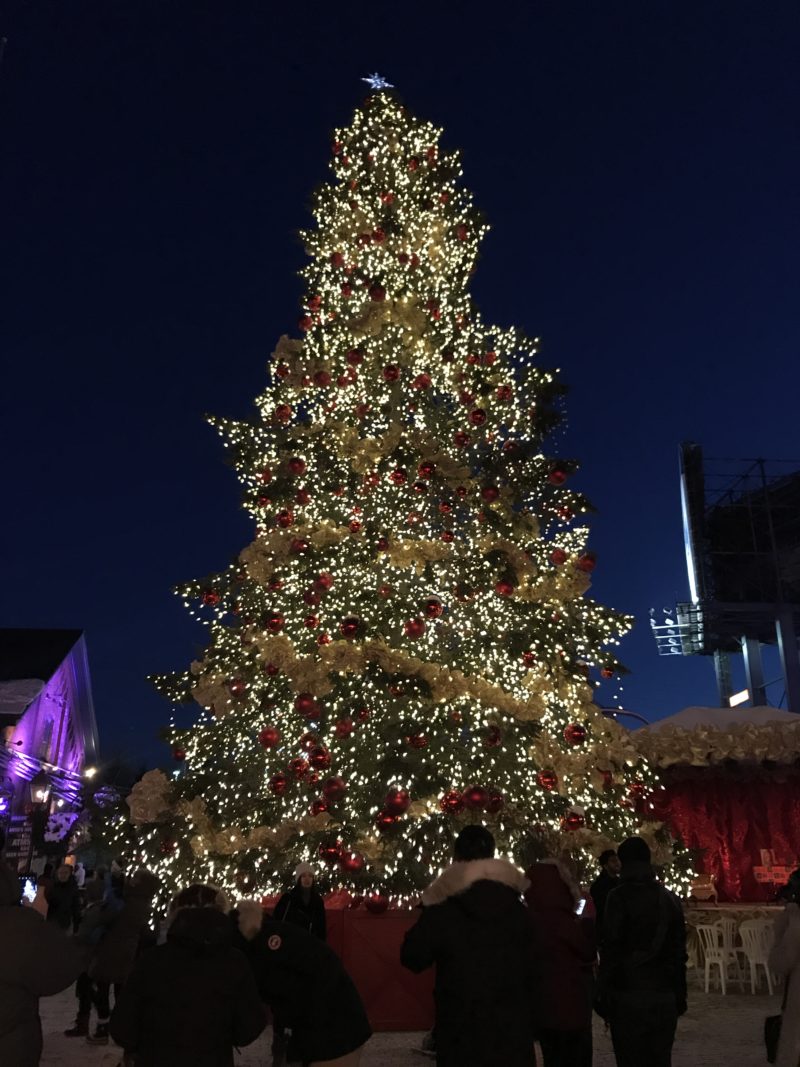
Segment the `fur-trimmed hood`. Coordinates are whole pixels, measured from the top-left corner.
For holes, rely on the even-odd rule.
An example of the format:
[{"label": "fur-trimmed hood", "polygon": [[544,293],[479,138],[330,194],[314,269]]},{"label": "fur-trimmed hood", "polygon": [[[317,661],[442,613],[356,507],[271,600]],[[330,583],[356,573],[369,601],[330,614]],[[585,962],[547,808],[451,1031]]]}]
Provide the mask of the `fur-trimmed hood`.
[{"label": "fur-trimmed hood", "polygon": [[452,897],[457,896],[465,892],[478,882],[488,882],[500,884],[520,895],[524,893],[529,884],[523,872],[508,861],[501,859],[492,858],[463,862],[457,862],[446,868],[422,894],[421,899],[424,907],[440,904]]},{"label": "fur-trimmed hood", "polygon": [[236,903],[236,920],[239,931],[246,941],[252,941],[261,930],[264,918],[264,911],[262,905],[254,900],[243,900]]}]

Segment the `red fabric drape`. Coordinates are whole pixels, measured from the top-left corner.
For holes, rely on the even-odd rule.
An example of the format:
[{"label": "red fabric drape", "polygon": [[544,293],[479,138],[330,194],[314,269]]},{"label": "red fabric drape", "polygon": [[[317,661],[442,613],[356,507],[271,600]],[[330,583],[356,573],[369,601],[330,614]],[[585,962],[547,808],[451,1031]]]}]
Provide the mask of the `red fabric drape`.
[{"label": "red fabric drape", "polygon": [[656,812],[689,847],[702,852],[695,865],[714,876],[721,901],[765,901],[774,898],[776,886],[757,882],[752,867],[761,865],[761,849],[773,850],[777,863],[800,867],[800,771],[789,767],[771,768],[733,764],[728,766],[703,768],[671,767],[663,775],[664,789],[656,799]]}]

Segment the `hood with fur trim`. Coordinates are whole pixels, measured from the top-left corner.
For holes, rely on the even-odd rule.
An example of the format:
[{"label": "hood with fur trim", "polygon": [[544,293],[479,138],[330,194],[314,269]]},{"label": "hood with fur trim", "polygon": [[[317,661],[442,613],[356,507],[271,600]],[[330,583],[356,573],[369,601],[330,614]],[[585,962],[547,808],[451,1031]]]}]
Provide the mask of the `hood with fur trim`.
[{"label": "hood with fur trim", "polygon": [[265,914],[262,905],[256,900],[243,900],[236,904],[236,920],[239,931],[246,941],[252,941],[261,930]]},{"label": "hood with fur trim", "polygon": [[519,895],[524,893],[529,884],[523,872],[508,861],[501,859],[491,858],[464,862],[456,862],[442,872],[439,876],[421,895],[422,904],[427,907],[440,904],[450,898],[464,893],[478,882],[495,883],[512,890]]}]

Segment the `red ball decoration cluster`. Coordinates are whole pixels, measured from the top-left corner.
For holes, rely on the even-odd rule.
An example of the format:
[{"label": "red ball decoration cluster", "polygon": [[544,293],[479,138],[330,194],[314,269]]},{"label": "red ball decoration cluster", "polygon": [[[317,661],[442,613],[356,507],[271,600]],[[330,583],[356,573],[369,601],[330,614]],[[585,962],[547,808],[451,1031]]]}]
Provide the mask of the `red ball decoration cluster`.
[{"label": "red ball decoration cluster", "polygon": [[586,729],[582,724],[576,723],[571,723],[566,726],[563,732],[564,737],[568,744],[575,746],[583,744],[586,739],[587,733]]},{"label": "red ball decoration cluster", "polygon": [[258,736],[259,743],[266,749],[276,746],[280,741],[281,736],[279,730],[274,726],[267,726],[261,730]]}]

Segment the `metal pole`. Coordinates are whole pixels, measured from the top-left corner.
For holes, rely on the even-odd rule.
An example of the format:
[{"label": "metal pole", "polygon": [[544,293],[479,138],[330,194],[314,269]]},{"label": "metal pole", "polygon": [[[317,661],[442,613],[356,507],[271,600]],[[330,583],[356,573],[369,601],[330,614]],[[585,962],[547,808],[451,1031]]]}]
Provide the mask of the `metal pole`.
[{"label": "metal pole", "polygon": [[720,649],[716,649],[713,654],[713,659],[718,691],[718,696],[720,707],[729,707],[729,698],[733,692],[730,665],[730,660],[728,652]]},{"label": "metal pole", "polygon": [[742,636],[742,645],[747,685],[750,695],[751,706],[766,706],[767,700],[760,643],[757,639],[747,636]]},{"label": "metal pole", "polygon": [[793,614],[791,607],[781,607],[776,620],[776,631],[781,663],[785,683],[788,711],[800,714],[800,656],[798,652],[798,643]]}]

